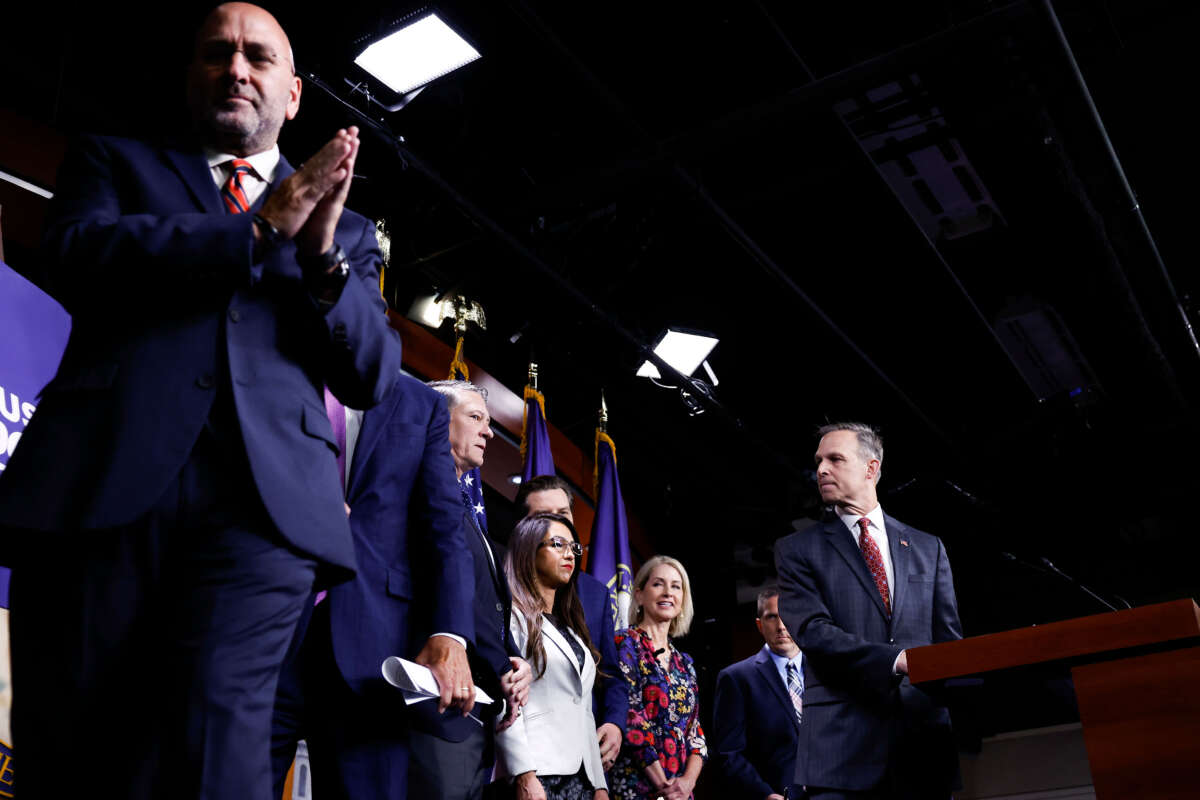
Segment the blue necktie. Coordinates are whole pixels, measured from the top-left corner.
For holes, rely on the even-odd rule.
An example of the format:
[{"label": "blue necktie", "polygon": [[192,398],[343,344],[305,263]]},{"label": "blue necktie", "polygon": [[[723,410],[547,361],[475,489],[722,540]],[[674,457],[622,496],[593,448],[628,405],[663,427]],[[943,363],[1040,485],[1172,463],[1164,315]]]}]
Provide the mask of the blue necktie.
[{"label": "blue necktie", "polygon": [[792,702],[798,723],[802,721],[802,693],[803,691],[798,672],[794,662],[789,661],[786,666],[787,684],[788,692]]}]

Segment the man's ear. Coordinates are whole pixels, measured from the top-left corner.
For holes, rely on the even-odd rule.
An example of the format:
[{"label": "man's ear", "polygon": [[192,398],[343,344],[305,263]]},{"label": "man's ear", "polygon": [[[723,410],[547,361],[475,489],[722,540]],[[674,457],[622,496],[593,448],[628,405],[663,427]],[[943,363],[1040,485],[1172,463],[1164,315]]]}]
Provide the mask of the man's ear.
[{"label": "man's ear", "polygon": [[286,119],[290,120],[294,119],[298,112],[302,87],[302,81],[299,76],[293,76],[293,81],[286,110]]}]

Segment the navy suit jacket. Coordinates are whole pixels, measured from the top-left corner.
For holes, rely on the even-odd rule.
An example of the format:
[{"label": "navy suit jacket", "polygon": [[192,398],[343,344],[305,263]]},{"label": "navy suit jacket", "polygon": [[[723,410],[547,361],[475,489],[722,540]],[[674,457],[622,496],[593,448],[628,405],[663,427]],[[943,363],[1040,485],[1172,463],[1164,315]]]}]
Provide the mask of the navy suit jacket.
[{"label": "navy suit jacket", "polygon": [[590,636],[601,657],[597,669],[605,675],[597,675],[593,691],[593,713],[597,727],[607,723],[613,723],[624,733],[627,724],[628,702],[628,689],[620,670],[615,642],[616,629],[612,602],[606,585],[589,574],[580,572],[577,579],[577,592],[585,613],[585,622]]},{"label": "navy suit jacket", "polygon": [[[131,522],[149,510],[185,464],[218,396],[231,403],[257,490],[276,527],[290,544],[348,577],[355,562],[334,459],[336,449],[322,399],[323,382],[347,405],[366,409],[378,403],[400,370],[400,339],[388,325],[378,287],[379,253],[370,221],[346,210],[337,226],[336,239],[350,255],[352,275],[336,303],[324,313],[304,289],[293,243],[287,243],[255,263],[251,214],[226,214],[206,160],[197,146],[174,150],[122,138],[88,137],[70,150],[62,167],[46,230],[50,291],[73,316],[73,329],[62,361],[0,483],[0,524],[35,530],[103,529]],[[276,185],[294,170],[281,158],[275,179]]]},{"label": "navy suit jacket", "polygon": [[794,781],[798,731],[800,727],[787,689],[765,646],[754,655],[722,670],[717,677],[713,715],[717,763],[730,796],[740,798],[764,798],[773,793],[782,794]]},{"label": "navy suit jacket", "polygon": [[465,552],[462,510],[448,438],[449,417],[440,395],[417,380],[402,374],[379,406],[365,412],[349,469],[346,499],[352,510],[349,520],[360,570],[354,580],[329,589],[330,634],[336,666],[352,690],[360,692],[373,685],[383,687],[381,665],[388,656],[415,657],[430,634],[437,632],[457,634],[470,642],[474,639],[474,574]]},{"label": "navy suit jacket", "polygon": [[836,516],[780,539],[775,546],[780,585],[780,616],[805,655],[805,718],[799,734],[795,782],[811,786],[863,791],[881,783],[890,767],[907,788],[919,787],[934,796],[947,796],[957,778],[957,757],[947,710],[907,680],[891,674],[894,662],[902,650],[962,637],[949,561],[941,540],[884,515],[894,574],[892,616],[888,615],[855,538]]},{"label": "navy suit jacket", "polygon": [[[467,507],[456,484],[455,491],[459,493],[459,514],[462,521],[466,552],[458,557],[470,566],[474,589],[472,609],[474,617],[474,639],[468,653],[474,682],[485,690],[496,702],[486,707],[477,706],[472,713],[483,719],[490,736],[492,724],[503,707],[500,677],[512,669],[509,657],[522,657],[509,628],[512,598],[503,569],[504,551],[477,526],[474,512]],[[450,742],[461,742],[479,727],[477,723],[451,708],[438,717],[427,710],[431,702],[414,705],[414,727]]]}]

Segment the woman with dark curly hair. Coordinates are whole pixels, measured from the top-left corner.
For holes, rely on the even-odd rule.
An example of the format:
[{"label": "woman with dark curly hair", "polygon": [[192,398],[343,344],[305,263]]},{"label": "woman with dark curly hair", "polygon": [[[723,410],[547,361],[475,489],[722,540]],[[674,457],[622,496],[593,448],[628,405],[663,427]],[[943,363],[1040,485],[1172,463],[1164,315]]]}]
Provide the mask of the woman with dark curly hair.
[{"label": "woman with dark curly hair", "polygon": [[629,800],[650,800],[661,797],[667,800],[689,800],[708,751],[698,718],[697,677],[691,657],[675,649],[669,639],[687,634],[694,613],[687,573],[680,561],[667,556],[655,556],[647,561],[636,575],[628,628],[616,634],[620,667],[629,685],[630,706],[624,746],[608,777],[612,796]]},{"label": "woman with dark curly hair", "polygon": [[510,540],[504,567],[514,601],[510,627],[518,647],[531,665],[534,675],[526,705],[512,726],[497,733],[497,777],[511,779],[517,800],[608,800],[592,707],[592,691],[599,655],[589,638],[583,609],[576,592],[577,560],[582,553],[572,522],[556,514],[537,514],[518,522]]}]

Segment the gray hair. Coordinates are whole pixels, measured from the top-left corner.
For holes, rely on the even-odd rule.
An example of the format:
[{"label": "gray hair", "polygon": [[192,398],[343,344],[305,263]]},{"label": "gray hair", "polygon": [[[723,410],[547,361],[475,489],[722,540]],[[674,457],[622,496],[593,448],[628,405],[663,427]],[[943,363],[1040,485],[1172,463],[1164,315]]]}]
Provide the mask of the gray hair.
[{"label": "gray hair", "polygon": [[758,593],[756,603],[756,609],[757,617],[761,618],[763,616],[767,600],[771,598],[779,596],[779,590],[777,586],[772,585],[765,588]]},{"label": "gray hair", "polygon": [[480,395],[486,403],[487,399],[487,390],[468,381],[464,380],[451,379],[431,381],[426,385],[448,398],[448,407],[450,411],[462,401],[462,392],[473,392]]},{"label": "gray hair", "polygon": [[818,440],[831,432],[846,431],[856,433],[860,455],[865,462],[874,459],[882,463],[884,452],[882,438],[878,430],[868,424],[857,422],[831,423],[820,427],[817,432]]}]

